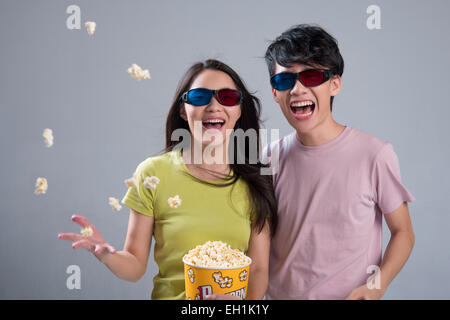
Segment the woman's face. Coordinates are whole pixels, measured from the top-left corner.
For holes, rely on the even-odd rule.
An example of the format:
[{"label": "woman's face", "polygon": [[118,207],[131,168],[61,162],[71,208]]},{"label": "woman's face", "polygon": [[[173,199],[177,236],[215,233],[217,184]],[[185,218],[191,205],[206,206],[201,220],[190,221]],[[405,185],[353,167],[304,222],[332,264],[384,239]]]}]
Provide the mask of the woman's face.
[{"label": "woman's face", "polygon": [[[180,115],[184,120],[188,122],[191,134],[195,140],[202,141],[203,147],[212,143],[215,145],[222,144],[229,139],[228,138],[234,128],[237,121],[241,115],[241,105],[231,106],[224,106],[219,103],[214,96],[207,105],[201,106],[194,106],[185,102],[180,109]],[[222,71],[208,69],[201,72],[195,79],[189,89],[202,88],[213,90],[228,88],[237,90],[237,89],[231,77]]]}]

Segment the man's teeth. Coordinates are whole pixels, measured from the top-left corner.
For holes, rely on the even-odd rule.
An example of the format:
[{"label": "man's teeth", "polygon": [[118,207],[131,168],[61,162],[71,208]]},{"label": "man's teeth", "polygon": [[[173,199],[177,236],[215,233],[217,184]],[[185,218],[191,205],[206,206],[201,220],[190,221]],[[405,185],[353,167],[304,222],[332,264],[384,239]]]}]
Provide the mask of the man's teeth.
[{"label": "man's teeth", "polygon": [[295,102],[291,104],[291,108],[295,115],[299,117],[307,117],[311,115],[313,113],[315,105],[312,101],[302,101],[300,102]]},{"label": "man's teeth", "polygon": [[311,101],[304,101],[300,102],[295,102],[290,105],[293,107],[300,107],[309,106],[315,104]]},{"label": "man's teeth", "polygon": [[312,114],[314,112],[311,111],[307,113],[296,113],[296,116],[305,117],[306,117]]}]

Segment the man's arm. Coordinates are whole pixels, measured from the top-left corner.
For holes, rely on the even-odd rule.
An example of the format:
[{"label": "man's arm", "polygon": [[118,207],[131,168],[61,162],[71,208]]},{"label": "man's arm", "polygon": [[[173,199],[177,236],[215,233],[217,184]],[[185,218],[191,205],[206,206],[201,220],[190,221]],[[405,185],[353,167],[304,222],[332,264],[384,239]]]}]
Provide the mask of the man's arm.
[{"label": "man's arm", "polygon": [[384,214],[385,220],[391,233],[391,237],[385,252],[380,268],[380,280],[381,288],[369,289],[366,284],[354,290],[347,299],[352,300],[356,300],[381,299],[389,285],[403,267],[409,257],[414,245],[415,238],[409,213],[408,205],[405,201],[401,206],[391,213]]}]

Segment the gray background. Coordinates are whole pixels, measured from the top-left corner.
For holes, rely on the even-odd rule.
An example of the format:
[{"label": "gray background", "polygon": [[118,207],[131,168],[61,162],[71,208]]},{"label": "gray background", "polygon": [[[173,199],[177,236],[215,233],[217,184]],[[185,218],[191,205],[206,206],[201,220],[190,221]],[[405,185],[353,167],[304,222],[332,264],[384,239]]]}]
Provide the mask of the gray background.
[{"label": "gray background", "polygon": [[[268,43],[292,24],[317,22],[337,38],[345,61],[342,91],[335,100],[333,111],[335,119],[342,124],[361,129],[392,143],[399,157],[404,183],[417,200],[410,207],[416,238],[416,245],[407,264],[388,289],[384,299],[450,299],[450,236],[447,204],[450,176],[448,168],[449,107],[448,99],[450,64],[448,58],[450,1],[440,1],[275,1],[271,0],[225,1],[11,1],[0,2],[0,162],[0,299],[148,299],[152,288],[152,278],[158,272],[151,252],[147,274],[138,283],[128,283],[117,278],[91,254],[82,250],[72,251],[69,242],[56,239],[59,232],[78,232],[80,228],[69,220],[73,213],[85,214],[100,230],[106,240],[121,250],[125,238],[128,220],[127,207],[116,213],[108,205],[109,195],[121,199],[127,190],[123,180],[132,174],[137,164],[163,148],[165,118],[177,84],[184,71],[197,60],[213,57],[230,64],[261,99],[266,128],[279,128],[281,137],[292,131],[272,97],[263,56]],[[77,264],[81,269],[81,290],[67,290],[66,267]],[[66,8],[73,3],[81,7],[81,30],[68,30]],[[381,7],[381,30],[368,30],[366,8],[373,3]],[[138,82],[125,71],[133,62],[149,69],[152,79]],[[48,194],[38,196],[33,193],[35,181],[39,176],[48,178]],[[48,127],[54,130],[55,144],[48,150],[43,143],[42,130]],[[91,38],[87,33],[83,23],[89,20],[97,21],[97,30]],[[390,233],[384,225],[384,246]]]}]

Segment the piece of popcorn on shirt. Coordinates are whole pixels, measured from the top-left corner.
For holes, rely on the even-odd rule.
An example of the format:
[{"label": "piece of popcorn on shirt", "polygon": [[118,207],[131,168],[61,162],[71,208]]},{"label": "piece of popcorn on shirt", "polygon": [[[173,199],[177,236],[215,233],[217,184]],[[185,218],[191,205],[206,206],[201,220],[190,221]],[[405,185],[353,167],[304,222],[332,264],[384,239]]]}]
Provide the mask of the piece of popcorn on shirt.
[{"label": "piece of popcorn on shirt", "polygon": [[140,179],[139,175],[136,173],[130,178],[125,180],[125,184],[129,187],[134,187],[136,188],[138,186]]},{"label": "piece of popcorn on shirt", "polygon": [[92,228],[89,226],[81,229],[81,233],[83,237],[87,237],[92,236],[93,232]]},{"label": "piece of popcorn on shirt", "polygon": [[179,195],[174,196],[176,197],[171,197],[168,199],[168,203],[171,208],[178,208],[176,207],[180,206],[182,200],[179,197]]},{"label": "piece of popcorn on shirt", "polygon": [[144,186],[145,187],[149,189],[156,189],[157,184],[159,184],[160,180],[159,178],[155,176],[150,176],[152,177],[146,177],[143,184]]},{"label": "piece of popcorn on shirt", "polygon": [[119,211],[123,208],[122,207],[119,203],[118,199],[117,199],[113,197],[109,197],[109,203],[113,210],[118,211]]},{"label": "piece of popcorn on shirt", "polygon": [[53,145],[54,141],[53,132],[51,129],[47,128],[46,127],[43,132],[44,141],[47,148],[49,148]]},{"label": "piece of popcorn on shirt", "polygon": [[127,179],[124,181],[128,188],[129,187],[136,187],[137,185],[135,183],[133,178],[128,178],[130,179]]},{"label": "piece of popcorn on shirt", "polygon": [[90,21],[89,21],[85,23],[85,26],[89,35],[93,35],[95,31],[96,27],[96,22]]},{"label": "piece of popcorn on shirt", "polygon": [[35,192],[34,192],[36,195],[45,194],[48,188],[48,184],[46,179],[41,177],[38,177],[36,181],[35,190]]},{"label": "piece of popcorn on shirt", "polygon": [[136,64],[131,64],[133,65],[129,68],[128,69],[128,73],[131,74],[132,77],[137,79],[140,80],[146,79],[150,79],[150,74],[148,70],[143,70],[140,66]]}]

